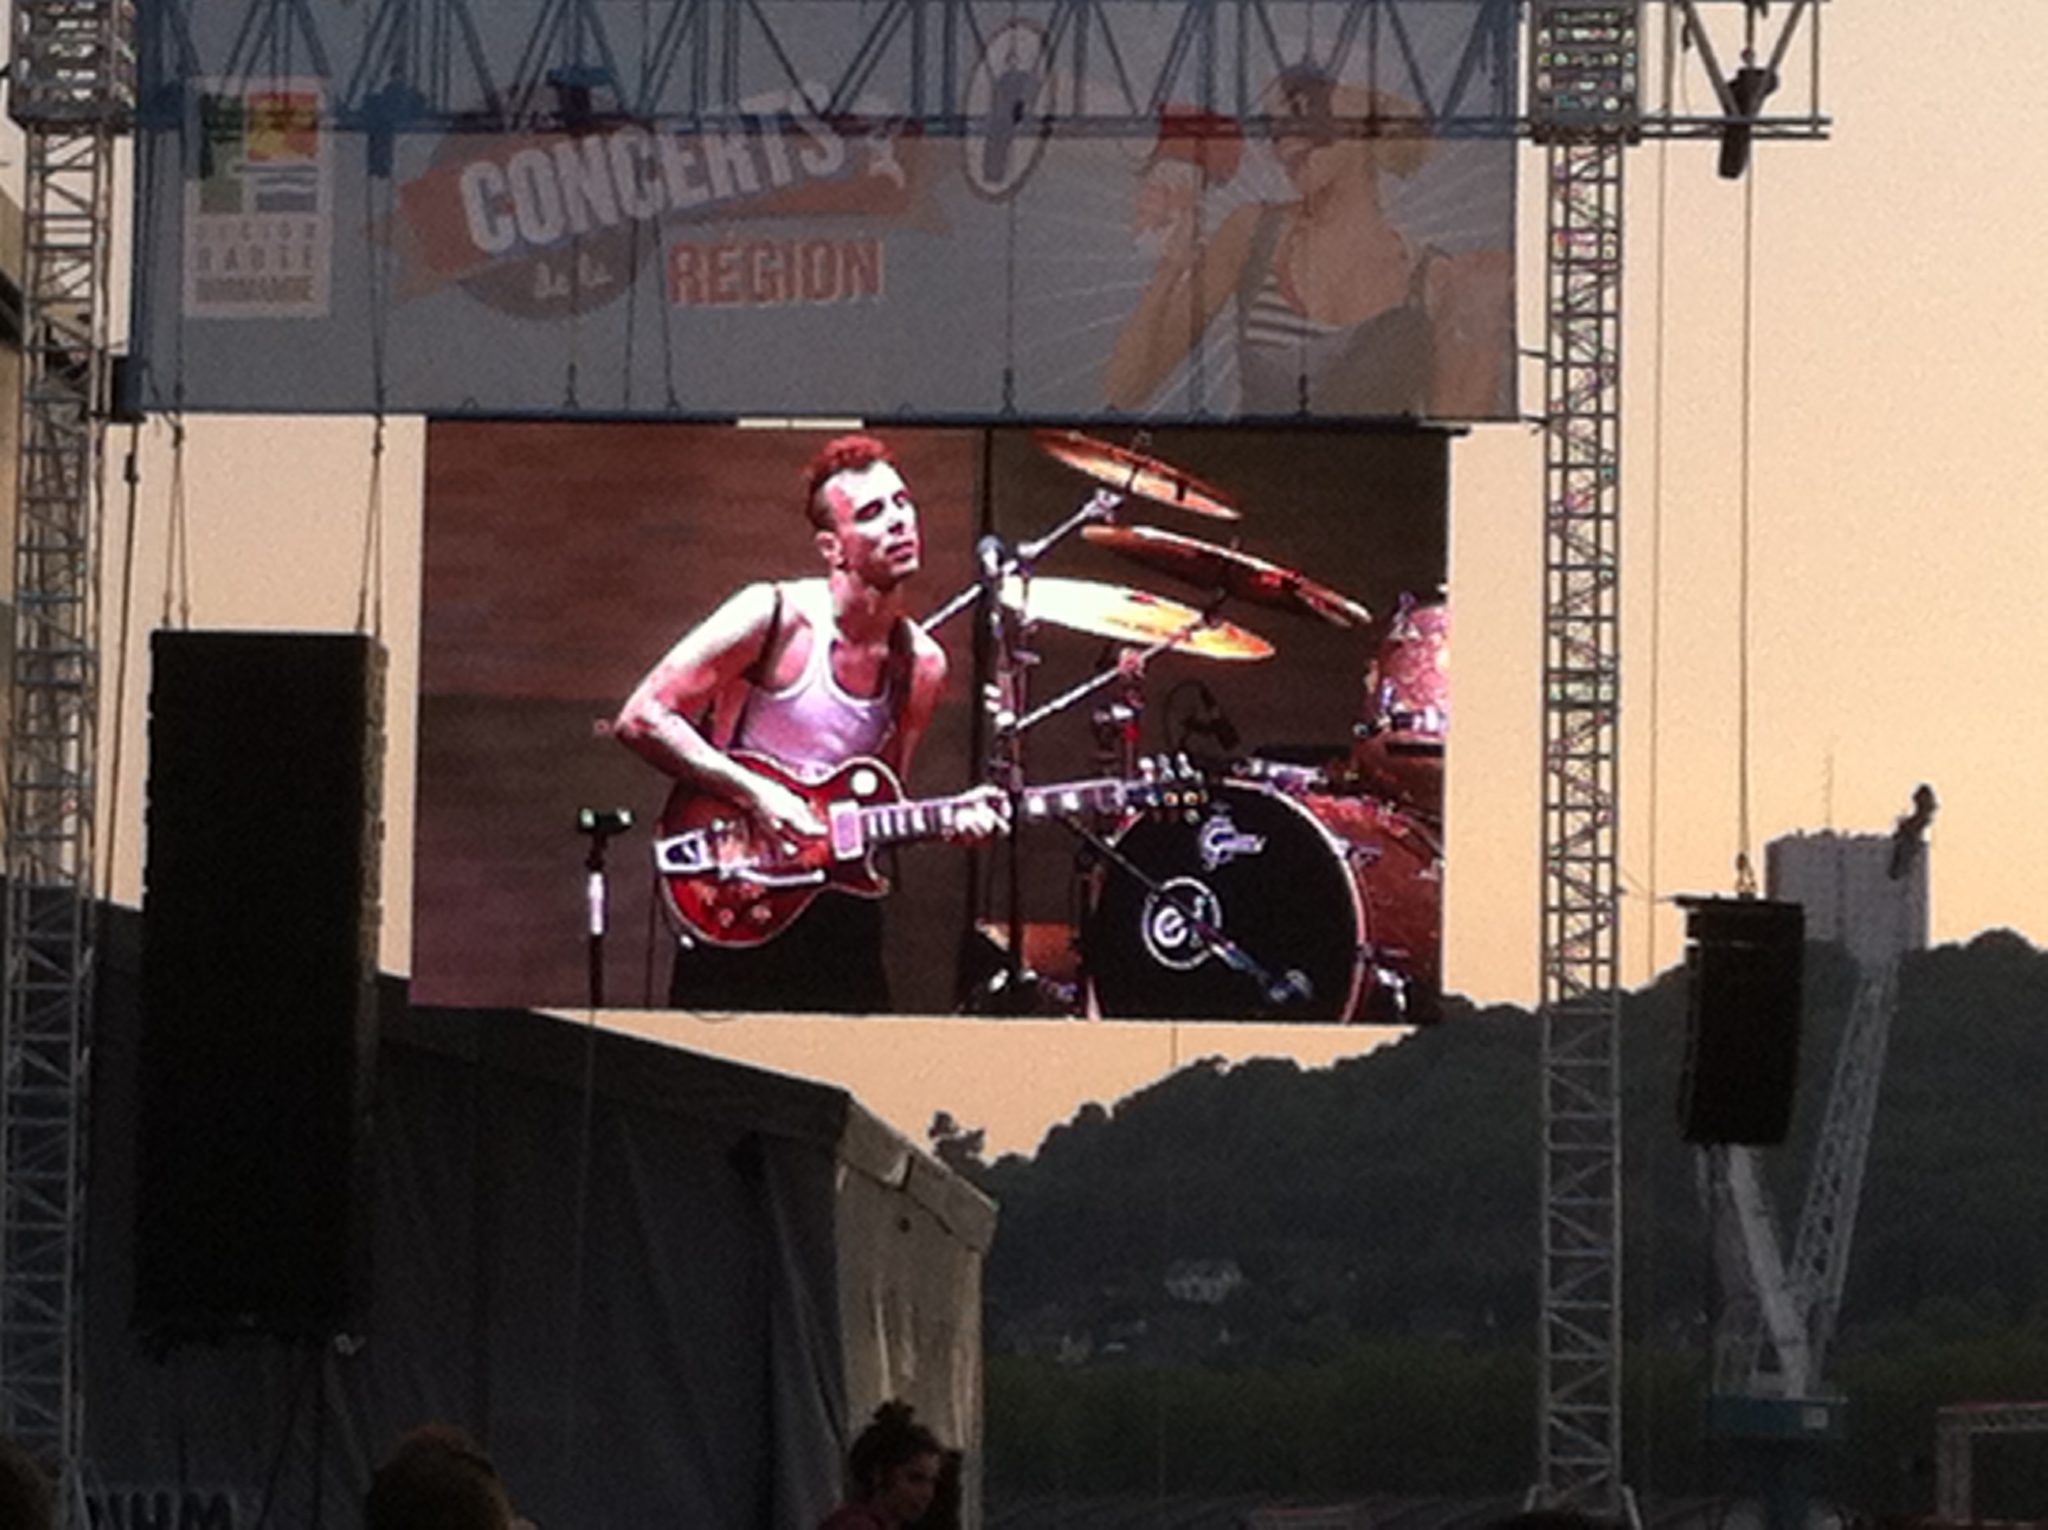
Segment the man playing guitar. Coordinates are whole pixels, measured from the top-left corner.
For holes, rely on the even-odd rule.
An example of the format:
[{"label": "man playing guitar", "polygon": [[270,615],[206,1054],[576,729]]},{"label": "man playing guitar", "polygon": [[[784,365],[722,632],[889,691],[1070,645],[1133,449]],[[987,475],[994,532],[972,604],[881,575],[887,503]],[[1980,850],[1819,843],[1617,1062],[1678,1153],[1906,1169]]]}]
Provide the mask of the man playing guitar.
[{"label": "man playing guitar", "polygon": [[[946,654],[905,613],[904,584],[918,571],[922,551],[917,509],[886,445],[865,434],[827,442],[806,469],[806,506],[825,577],[746,585],[679,640],[638,685],[618,715],[614,733],[630,748],[667,774],[732,802],[764,830],[808,839],[826,834],[826,825],[804,796],[733,757],[740,748],[770,757],[802,780],[821,779],[849,759],[871,756],[904,777],[948,675]],[[767,944],[740,949],[686,940],[675,963],[670,1002],[693,1009],[825,1009],[868,1013],[889,1008],[879,905],[861,897],[819,897],[785,932]],[[1002,821],[992,793],[957,827],[968,836],[987,835]]]}]

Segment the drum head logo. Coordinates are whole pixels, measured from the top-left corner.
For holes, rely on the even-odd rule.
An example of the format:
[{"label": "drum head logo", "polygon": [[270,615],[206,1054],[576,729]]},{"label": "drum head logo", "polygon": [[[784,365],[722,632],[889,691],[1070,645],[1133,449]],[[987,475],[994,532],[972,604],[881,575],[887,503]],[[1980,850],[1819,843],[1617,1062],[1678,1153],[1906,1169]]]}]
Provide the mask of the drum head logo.
[{"label": "drum head logo", "polygon": [[1159,964],[1178,971],[1191,971],[1209,958],[1212,949],[1199,927],[1221,928],[1223,917],[1220,901],[1209,887],[1196,879],[1183,877],[1170,880],[1146,897],[1141,913],[1141,936],[1146,952]]},{"label": "drum head logo", "polygon": [[1240,832],[1227,812],[1219,811],[1206,820],[1199,831],[1198,852],[1203,865],[1208,870],[1213,871],[1241,856],[1259,855],[1265,851],[1266,836]]}]

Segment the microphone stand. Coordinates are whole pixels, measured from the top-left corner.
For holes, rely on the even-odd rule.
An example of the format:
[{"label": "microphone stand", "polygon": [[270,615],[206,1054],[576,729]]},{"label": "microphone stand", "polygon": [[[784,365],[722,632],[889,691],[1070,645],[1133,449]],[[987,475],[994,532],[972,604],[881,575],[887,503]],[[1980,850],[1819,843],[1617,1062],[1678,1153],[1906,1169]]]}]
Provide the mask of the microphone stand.
[{"label": "microphone stand", "polygon": [[1017,718],[1013,725],[1016,732],[1021,733],[1104,687],[1140,674],[1153,658],[1173,648],[1184,639],[1213,622],[1224,597],[1220,596],[1179,629],[1142,647],[1127,645],[1130,651],[1129,660],[1097,671],[1086,680],[1079,682],[1060,695]]},{"label": "microphone stand", "polygon": [[585,807],[578,811],[578,830],[589,838],[589,847],[584,863],[586,886],[587,983],[590,1009],[595,1013],[604,1007],[605,991],[603,951],[608,924],[606,853],[608,840],[632,826],[632,813],[625,809],[602,810]]},{"label": "microphone stand", "polygon": [[1014,720],[1027,703],[1030,665],[1037,657],[1020,646],[1022,611],[1012,612],[1002,598],[1002,583],[1020,568],[1027,580],[1029,566],[991,533],[976,545],[981,574],[977,593],[984,604],[993,676],[987,695],[989,731],[983,775],[1006,794],[1010,832],[1004,845],[1007,903],[1003,966],[983,986],[998,1013],[1021,1014],[1029,1007],[1027,981],[1036,982],[1025,961],[1020,840],[1027,775],[1023,737]]},{"label": "microphone stand", "polygon": [[[1109,489],[1100,489],[1054,529],[1011,550],[1002,551],[993,575],[996,586],[1014,575],[1028,580],[1038,561],[1051,549],[1081,527],[1095,523],[1113,523],[1125,496]],[[927,633],[934,632],[953,617],[975,604],[990,581],[985,569],[975,582],[959,590],[918,624]],[[1000,538],[984,537],[977,545],[977,555],[990,543],[1001,549]]]},{"label": "microphone stand", "polygon": [[1015,614],[1003,598],[1004,583],[1015,577],[1026,586],[1036,563],[1057,544],[1086,524],[1113,521],[1125,495],[1099,487],[1081,506],[1051,530],[1012,549],[993,533],[980,538],[976,545],[977,578],[921,621],[921,629],[930,633],[970,606],[979,606],[989,646],[992,677],[983,694],[989,737],[982,778],[1003,790],[1009,800],[1011,836],[1006,852],[1007,920],[1004,967],[984,988],[990,992],[998,980],[1006,1008],[1021,1013],[1027,978],[1033,977],[1025,963],[1021,857],[1015,835],[1021,823],[1026,780],[1022,728],[1018,721],[1027,705],[1029,667],[1037,657],[1023,648],[1018,630],[1026,607],[1021,599]]}]

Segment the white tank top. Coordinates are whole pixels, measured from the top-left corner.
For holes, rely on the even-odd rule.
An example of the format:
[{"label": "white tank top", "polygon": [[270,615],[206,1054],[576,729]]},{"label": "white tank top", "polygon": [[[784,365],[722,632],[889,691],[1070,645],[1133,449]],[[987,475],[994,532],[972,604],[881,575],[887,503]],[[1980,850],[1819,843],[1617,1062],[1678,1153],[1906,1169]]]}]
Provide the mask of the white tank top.
[{"label": "white tank top", "polygon": [[895,666],[885,665],[882,692],[872,699],[849,694],[832,673],[831,653],[839,635],[828,609],[822,615],[810,611],[811,643],[803,670],[788,687],[778,692],[756,687],[748,698],[733,744],[775,757],[807,779],[821,779],[849,758],[877,755],[894,726],[897,710],[890,673]]}]

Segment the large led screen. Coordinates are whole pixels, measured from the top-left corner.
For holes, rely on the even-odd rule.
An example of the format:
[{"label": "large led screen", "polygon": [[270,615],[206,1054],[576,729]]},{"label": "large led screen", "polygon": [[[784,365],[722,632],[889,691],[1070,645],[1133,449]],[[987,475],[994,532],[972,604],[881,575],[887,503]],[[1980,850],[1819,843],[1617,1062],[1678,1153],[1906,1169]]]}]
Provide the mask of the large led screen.
[{"label": "large led screen", "polygon": [[1449,626],[1445,601],[1447,437],[1435,431],[1183,429],[1117,439],[1066,429],[876,428],[856,440],[818,429],[435,421],[428,434],[414,995],[433,1004],[862,1012],[1426,1023],[1439,1013]]}]

